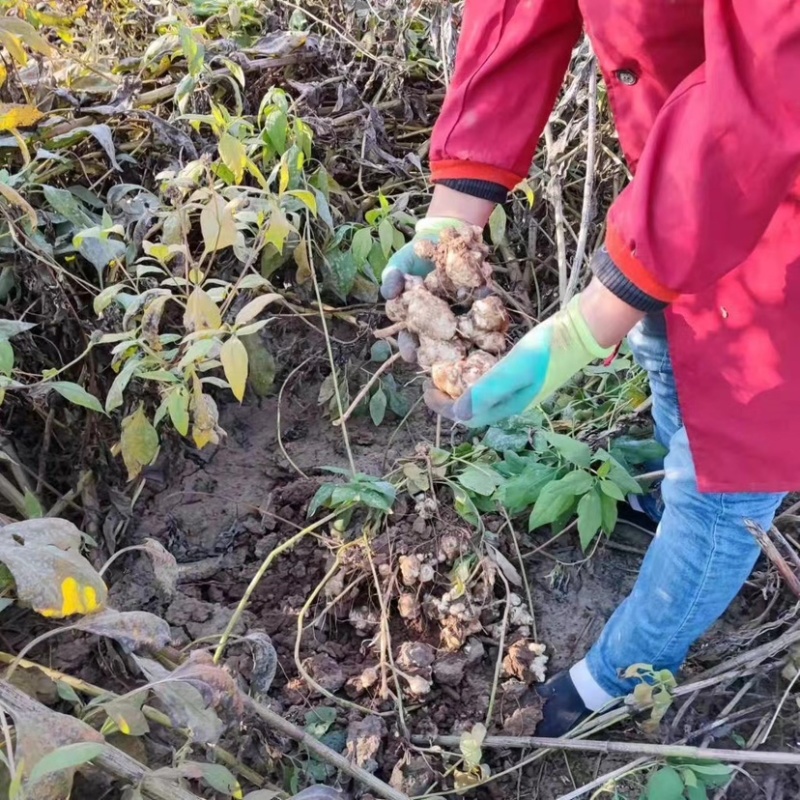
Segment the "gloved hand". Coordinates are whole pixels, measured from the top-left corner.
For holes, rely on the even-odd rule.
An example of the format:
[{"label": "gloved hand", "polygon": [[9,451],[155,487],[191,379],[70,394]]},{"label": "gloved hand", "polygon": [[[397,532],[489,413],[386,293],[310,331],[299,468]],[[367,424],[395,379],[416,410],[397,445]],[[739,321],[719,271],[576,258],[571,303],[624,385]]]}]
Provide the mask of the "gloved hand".
[{"label": "gloved hand", "polygon": [[472,427],[487,426],[523,412],[531,405],[542,401],[563,385],[580,370],[595,360],[608,357],[615,349],[600,346],[589,328],[581,310],[580,296],[576,296],[566,307],[525,335],[502,360],[459,398],[454,401],[431,386],[426,388],[425,400],[430,408],[445,417]]},{"label": "gloved hand", "polygon": [[387,300],[396,298],[403,292],[407,275],[423,277],[433,270],[433,262],[428,259],[420,258],[415,252],[414,246],[417,241],[424,240],[438,242],[441,232],[448,228],[457,228],[467,226],[466,222],[454,217],[425,217],[415,225],[415,236],[390,258],[382,274],[381,289],[382,296]]}]

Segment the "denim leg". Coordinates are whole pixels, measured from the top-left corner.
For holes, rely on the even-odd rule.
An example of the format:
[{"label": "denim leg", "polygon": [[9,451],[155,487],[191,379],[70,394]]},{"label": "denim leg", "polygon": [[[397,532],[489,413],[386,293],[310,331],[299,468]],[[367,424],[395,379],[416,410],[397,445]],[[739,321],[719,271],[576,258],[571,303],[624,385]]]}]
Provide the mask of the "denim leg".
[{"label": "denim leg", "polygon": [[784,494],[700,493],[685,427],[681,423],[674,380],[664,339],[661,357],[658,345],[638,328],[631,343],[638,359],[649,373],[654,399],[653,411],[660,439],[670,448],[664,464],[666,474],[661,486],[664,510],[659,529],[647,553],[632,593],[615,611],[585,660],[590,674],[608,694],[619,697],[630,692],[637,681],[621,679],[621,673],[634,663],[644,663],[677,672],[692,645],[724,612],[750,574],[759,554],[758,546],[745,527],[746,518],[768,527]]}]

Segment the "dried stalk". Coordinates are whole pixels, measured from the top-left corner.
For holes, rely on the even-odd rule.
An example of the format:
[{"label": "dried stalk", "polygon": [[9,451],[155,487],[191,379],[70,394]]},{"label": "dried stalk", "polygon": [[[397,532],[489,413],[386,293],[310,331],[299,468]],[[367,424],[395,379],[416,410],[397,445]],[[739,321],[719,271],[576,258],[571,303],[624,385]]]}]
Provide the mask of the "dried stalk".
[{"label": "dried stalk", "polygon": [[755,538],[764,553],[773,564],[790,590],[796,597],[800,599],[800,579],[784,558],[766,531],[754,521],[746,520],[745,523],[748,530]]},{"label": "dried stalk", "polygon": [[572,267],[565,293],[561,305],[566,305],[575,293],[582,270],[583,262],[586,249],[594,201],[593,195],[594,186],[597,114],[597,72],[594,55],[586,62],[590,65],[589,78],[587,150],[582,212],[578,240]]},{"label": "dried stalk", "polygon": [[[514,749],[546,748],[556,750],[567,750],[613,754],[644,755],[659,758],[695,758],[737,763],[754,763],[800,767],[800,753],[730,750],[695,747],[682,745],[662,745],[640,742],[629,742],[582,740],[562,738],[499,736],[488,736],[483,740],[482,745],[489,748]],[[461,740],[459,736],[442,736],[431,738],[420,736],[414,736],[411,741],[420,745],[436,745],[444,747],[458,747]]]}]

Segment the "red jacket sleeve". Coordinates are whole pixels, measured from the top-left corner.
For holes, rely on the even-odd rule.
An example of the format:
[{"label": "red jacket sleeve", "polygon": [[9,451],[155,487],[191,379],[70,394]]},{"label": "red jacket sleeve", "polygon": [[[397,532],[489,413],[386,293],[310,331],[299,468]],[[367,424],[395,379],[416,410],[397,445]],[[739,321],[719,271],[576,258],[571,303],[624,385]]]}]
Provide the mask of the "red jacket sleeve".
[{"label": "red jacket sleeve", "polygon": [[623,191],[610,211],[606,244],[610,257],[625,277],[648,295],[664,301],[708,287],[744,261],[755,248],[800,171],[800,2],[796,0],[705,0],[705,62],[676,89],[661,111],[650,133],[632,183]]},{"label": "red jacket sleeve", "polygon": [[564,78],[572,49],[580,33],[582,21],[576,0],[466,0],[453,78],[432,136],[431,161],[433,179],[476,179],[494,182],[511,189],[527,175],[541,134]]}]

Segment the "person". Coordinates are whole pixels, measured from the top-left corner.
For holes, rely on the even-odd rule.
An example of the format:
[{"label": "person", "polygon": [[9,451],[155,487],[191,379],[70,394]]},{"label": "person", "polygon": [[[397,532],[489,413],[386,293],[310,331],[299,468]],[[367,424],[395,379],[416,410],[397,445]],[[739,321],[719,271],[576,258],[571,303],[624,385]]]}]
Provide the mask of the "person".
[{"label": "person", "polygon": [[[427,217],[419,222],[415,236],[436,239],[443,229],[466,224],[485,225],[493,208],[526,175],[582,28],[588,32],[605,83],[623,151],[634,177],[609,209],[603,246],[592,256],[592,282],[560,311],[528,332],[490,372],[454,403],[433,392],[426,396],[431,408],[474,428],[492,424],[540,401],[591,362],[609,354],[626,334],[637,360],[650,376],[656,437],[667,449],[659,526],[630,596],[618,607],[585,658],[541,687],[547,700],[538,733],[555,737],[636,685],[624,671],[637,662],[677,672],[693,643],[721,616],[750,574],[760,551],[744,522],[769,526],[785,492],[800,487],[800,359],[800,91],[800,2],[783,0],[466,0],[454,74],[432,137],[431,167],[434,190]],[[415,255],[412,242],[393,256],[382,276],[382,294],[389,299],[402,292],[405,274],[425,274],[432,266]]]}]

